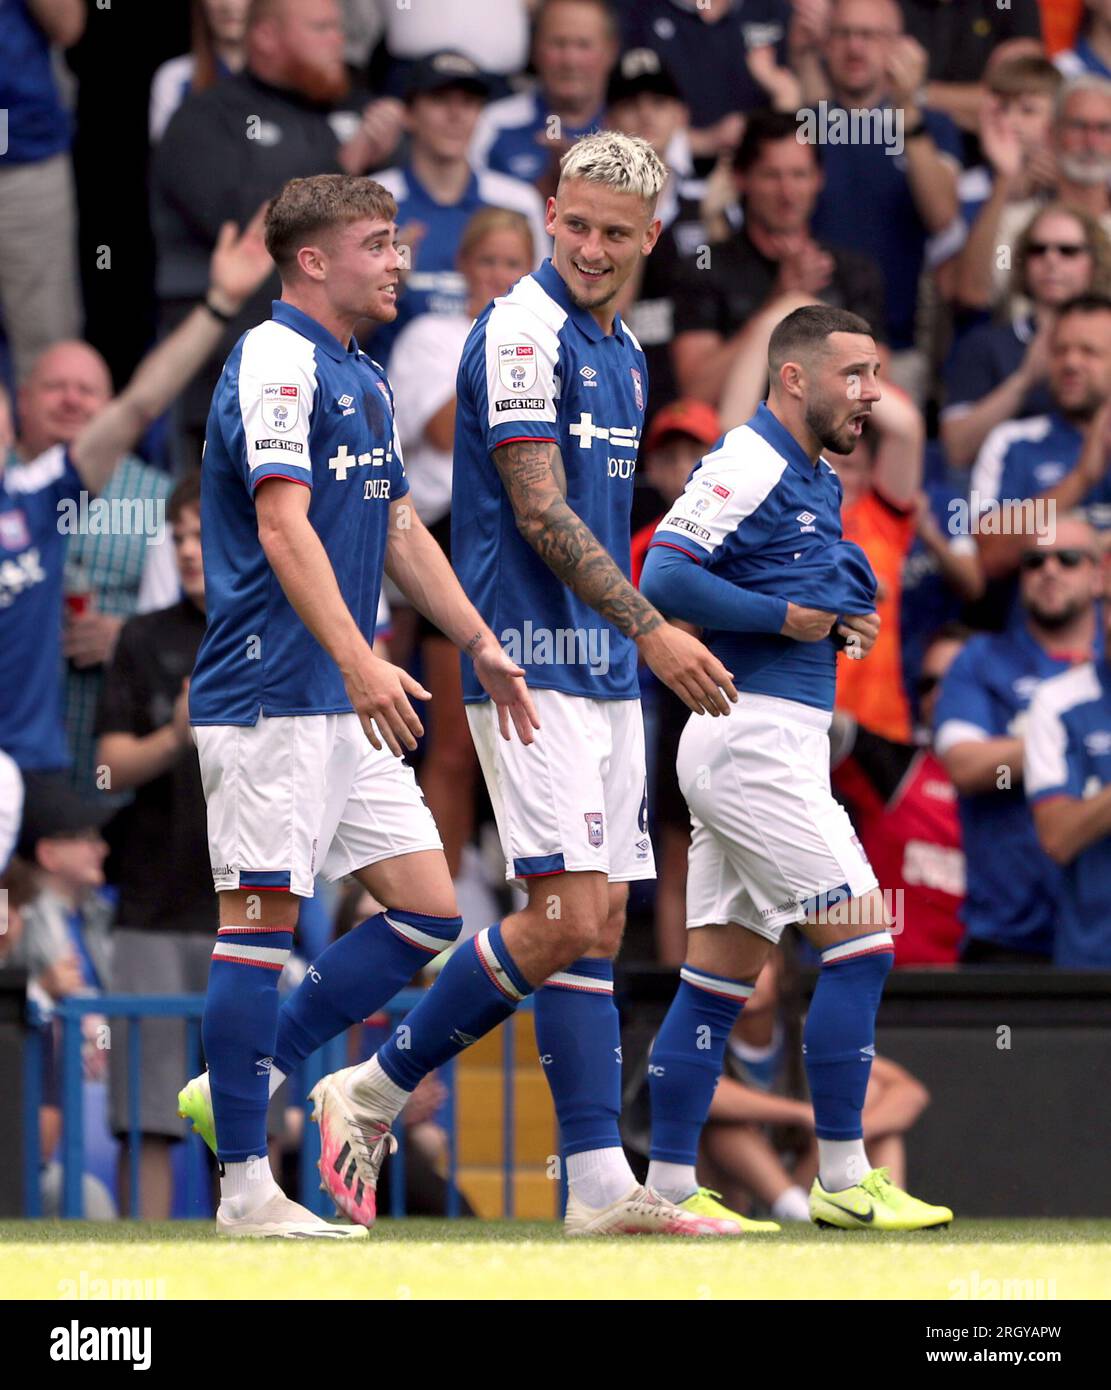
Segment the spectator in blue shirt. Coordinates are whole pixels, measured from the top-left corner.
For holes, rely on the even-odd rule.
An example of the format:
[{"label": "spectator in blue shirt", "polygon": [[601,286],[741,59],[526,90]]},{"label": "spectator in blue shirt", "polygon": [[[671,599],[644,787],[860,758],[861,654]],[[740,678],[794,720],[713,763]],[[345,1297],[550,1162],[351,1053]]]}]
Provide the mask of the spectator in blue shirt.
[{"label": "spectator in blue shirt", "polygon": [[1050,203],[1024,229],[1014,250],[1011,291],[1004,320],[975,327],[963,337],[946,370],[946,404],[941,415],[940,430],[949,464],[960,469],[971,465],[992,428],[1004,421],[1046,414],[1054,408],[1048,384],[1049,344],[1058,308],[1080,295],[1111,293],[1111,241],[1095,219],[1062,203]]},{"label": "spectator in blue shirt", "polygon": [[1079,34],[1072,48],[1058,53],[1053,60],[1066,79],[1091,73],[1111,80],[1111,7],[1103,0],[1087,0]]},{"label": "spectator in blue shirt", "polygon": [[1099,582],[1096,534],[1083,519],[1060,519],[1053,542],[1043,546],[1026,540],[1020,579],[1021,616],[1005,634],[973,636],[953,663],[943,683],[935,718],[935,750],[956,785],[967,866],[967,894],[961,916],[967,932],[962,952],[964,961],[999,964],[1050,960],[1060,908],[1061,878],[1057,867],[1039,845],[1023,788],[1025,768],[1023,734],[1031,699],[1042,681],[1091,658],[1097,633],[1096,604]]},{"label": "spectator in blue shirt", "polygon": [[542,0],[536,18],[532,60],[539,79],[536,88],[491,103],[479,122],[471,152],[472,163],[537,184],[543,194],[554,193],[560,158],[578,137],[602,127],[607,80],[619,52],[617,22],[605,0]]},{"label": "spectator in blue shirt", "polygon": [[443,51],[431,55],[412,67],[406,98],[406,125],[410,139],[408,163],[376,174],[376,179],[392,193],[397,203],[398,242],[409,248],[410,264],[394,322],[377,326],[367,346],[373,357],[384,364],[403,327],[422,314],[455,315],[463,311],[468,290],[457,263],[461,237],[473,214],[484,207],[499,207],[522,213],[528,221],[538,264],[551,244],[545,228],[545,212],[542,198],[531,183],[489,169],[473,167],[466,154],[488,93],[488,82],[473,61],[460,53]]},{"label": "spectator in blue shirt", "polygon": [[[971,512],[980,516],[976,535],[987,579],[1002,580],[1014,572],[1031,537],[1064,513],[1083,507],[1092,523],[1101,529],[1111,526],[1111,479],[1107,475],[1107,445],[1111,424],[1111,298],[1087,294],[1060,307],[1049,343],[1049,387],[1054,409],[1049,414],[1005,422],[989,432],[971,475]],[[1021,523],[1014,503],[1033,503],[1023,511]],[[1001,524],[1009,511],[1009,525]],[[990,528],[984,518],[993,516]]]},{"label": "spectator in blue shirt", "polygon": [[[1063,870],[1063,889],[1053,955],[1054,965],[1071,969],[1111,969],[1111,914],[1107,911],[1111,886],[1111,670],[1105,657],[1069,670],[1042,684],[1031,703],[1025,734],[1026,788],[1039,841],[1047,854]],[[1104,622],[1111,628],[1111,608],[1106,608]]]},{"label": "spectator in blue shirt", "polygon": [[812,223],[819,239],[869,255],[885,274],[888,341],[895,355],[891,376],[921,399],[921,382],[914,379],[918,366],[898,356],[914,347],[919,281],[929,237],[949,227],[958,213],[956,185],[961,145],[958,130],[946,116],[922,108],[919,97],[926,77],[927,54],[920,44],[902,32],[901,15],[893,0],[837,0],[832,8],[824,55],[832,96],[826,116],[841,108],[850,118],[858,113],[891,111],[891,116],[870,118],[870,129],[897,133],[897,141],[877,137],[844,144],[823,140],[821,120],[815,122],[816,138],[822,141],[824,184]]},{"label": "spectator in blue shirt", "polygon": [[53,342],[77,336],[81,326],[76,234],[76,212],[71,153],[71,118],[61,100],[52,66],[51,47],[67,48],[79,41],[85,27],[86,7],[83,0],[10,0],[0,7],[0,324],[9,341],[16,380],[21,380],[38,354]]}]

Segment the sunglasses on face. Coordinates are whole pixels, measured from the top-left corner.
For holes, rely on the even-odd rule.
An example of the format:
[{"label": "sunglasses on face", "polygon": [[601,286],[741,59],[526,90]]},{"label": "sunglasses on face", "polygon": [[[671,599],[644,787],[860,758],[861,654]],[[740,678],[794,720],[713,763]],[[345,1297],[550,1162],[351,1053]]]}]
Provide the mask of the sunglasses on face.
[{"label": "sunglasses on face", "polygon": [[1033,241],[1028,244],[1028,256],[1032,258],[1044,256],[1052,251],[1064,258],[1072,259],[1089,251],[1088,245],[1081,243],[1064,243]]},{"label": "sunglasses on face", "polygon": [[1025,572],[1035,572],[1041,569],[1050,558],[1055,559],[1064,569],[1074,569],[1086,560],[1090,561],[1094,558],[1090,551],[1073,548],[1065,548],[1053,551],[1028,551],[1021,557],[1020,568]]}]

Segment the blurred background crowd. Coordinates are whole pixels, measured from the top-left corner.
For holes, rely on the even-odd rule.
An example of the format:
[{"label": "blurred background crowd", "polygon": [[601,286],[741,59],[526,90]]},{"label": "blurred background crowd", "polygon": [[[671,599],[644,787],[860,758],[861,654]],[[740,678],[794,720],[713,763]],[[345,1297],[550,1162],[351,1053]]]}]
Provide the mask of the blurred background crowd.
[{"label": "blurred background crowd", "polygon": [[[819,300],[858,312],[874,327],[886,390],[855,453],[833,460],[844,486],[844,532],[864,547],[880,580],[882,637],[866,663],[842,659],[830,774],[898,914],[896,966],[1111,969],[1111,814],[1061,818],[1045,749],[1060,761],[1075,799],[1111,783],[1111,715],[1106,700],[1076,735],[1061,699],[1030,706],[1042,681],[1102,657],[1105,540],[1111,507],[1111,0],[366,0],[114,0],[5,0],[0,12],[0,886],[7,894],[0,962],[25,966],[43,1018],[67,993],[203,991],[216,916],[196,755],[188,733],[187,681],[205,623],[198,471],[211,389],[236,338],[267,315],[278,281],[260,240],[261,210],[288,178],[324,172],[368,173],[393,191],[408,262],[397,322],[368,332],[362,346],[388,367],[416,509],[448,546],[456,365],[472,317],[548,254],[545,213],[562,154],[581,133],[607,127],[649,139],[671,171],[657,210],[664,232],[620,305],[649,359],[649,392],[634,515],[634,570],[654,528],[709,445],[750,416],[765,393],[768,335],[791,308]],[[473,931],[496,919],[511,902],[460,699],[457,652],[395,595],[379,627],[382,650],[420,675],[434,695],[417,766]],[[688,816],[673,774],[685,709],[644,674],[657,883],[634,886],[625,959],[675,966],[682,960]],[[805,1126],[808,1106],[788,1094],[776,993],[798,962],[778,960],[739,1026],[732,1063],[738,1091],[715,1139],[725,1168],[767,1120]],[[142,1089],[152,1213],[169,1204],[163,1142],[181,1133],[173,1101],[182,1060],[179,1024],[146,1024],[167,1079]],[[101,499],[70,499],[60,452],[91,429],[110,439],[119,463]],[[306,962],[356,910],[348,890],[323,885],[303,911],[298,952]],[[126,1129],[127,1097],[89,1018],[87,1075],[106,1084],[105,1127]],[[877,1069],[876,1103],[906,1129],[925,1101],[895,1066]],[[1032,738],[1043,780],[1024,785]],[[750,1190],[771,1182],[757,1154]]]}]

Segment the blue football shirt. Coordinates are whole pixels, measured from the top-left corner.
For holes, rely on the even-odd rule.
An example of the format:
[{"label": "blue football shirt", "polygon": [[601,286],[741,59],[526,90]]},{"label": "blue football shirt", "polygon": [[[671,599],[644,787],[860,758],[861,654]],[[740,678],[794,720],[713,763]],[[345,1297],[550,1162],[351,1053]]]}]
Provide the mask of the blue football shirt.
[{"label": "blue football shirt", "polygon": [[[477,318],[464,347],[458,372],[452,504],[452,559],[464,588],[509,655],[526,669],[529,685],[595,699],[637,699],[636,644],[582,601],[555,575],[518,532],[512,507],[490,453],[500,446],[518,439],[554,440],[559,445],[567,482],[567,501],[628,578],[630,571],[631,506],[647,391],[645,358],[639,343],[618,315],[612,333],[606,334],[589,313],[575,305],[564,282],[549,260],[495,301]],[[463,662],[465,700],[487,699],[468,662]]]},{"label": "blue football shirt", "polygon": [[66,536],[59,527],[59,502],[79,500],[82,483],[63,446],[58,444],[27,464],[16,463],[13,456],[0,473],[0,645],[5,673],[0,682],[0,746],[24,771],[66,768],[69,761],[62,716],[63,661],[61,643]]},{"label": "blue football shirt", "polygon": [[313,715],[352,711],[338,667],[307,629],[286,598],[258,539],[253,495],[264,478],[287,478],[312,490],[308,517],[329,556],[343,599],[368,643],[373,643],[392,502],[409,492],[394,424],[392,396],[383,370],[352,342],[346,349],[316,321],[285,302],[274,302],[272,319],[246,332],[229,356],[214,394],[207,424],[201,496],[207,623],[190,688],[191,723],[254,725],[259,715]]},{"label": "blue football shirt", "polygon": [[[1047,681],[1037,690],[1030,708],[1025,739],[1025,783],[1027,796],[1032,803],[1061,796],[1087,800],[1111,783],[1111,671],[1105,661],[1077,666]],[[1062,898],[1052,957],[1056,966],[1074,969],[1111,969],[1111,927],[1106,910],[1111,894],[1111,837],[1105,836],[1087,847],[1064,867]]]},{"label": "blue football shirt", "polygon": [[[1059,869],[1040,848],[1021,783],[1008,788],[959,797],[959,810],[967,868],[967,892],[961,915],[970,936],[1011,950],[1049,955],[1063,890]],[[943,682],[935,716],[935,748],[939,755],[960,743],[1020,734],[1032,697],[1041,682],[1067,668],[1068,663],[1049,654],[1019,621],[1007,633],[974,635],[956,657]]]},{"label": "blue football shirt", "polygon": [[471,164],[533,183],[556,171],[559,155],[566,146],[590,132],[600,130],[604,123],[604,110],[599,110],[585,125],[573,126],[558,123],[559,119],[551,114],[540,90],[534,89],[493,101],[483,110],[476,128],[470,152]]},{"label": "blue football shirt", "polygon": [[[799,443],[763,403],[749,422],[728,432],[694,469],[685,489],[658,526],[650,546],[671,546],[685,552],[713,573],[740,587],[802,603],[799,575],[841,538],[841,482],[824,458],[813,464]],[[809,644],[776,633],[705,630],[702,638],[732,674],[737,690],[792,700],[826,710],[834,708],[837,649],[834,636]],[[841,595],[828,595],[829,609],[842,612]]]}]

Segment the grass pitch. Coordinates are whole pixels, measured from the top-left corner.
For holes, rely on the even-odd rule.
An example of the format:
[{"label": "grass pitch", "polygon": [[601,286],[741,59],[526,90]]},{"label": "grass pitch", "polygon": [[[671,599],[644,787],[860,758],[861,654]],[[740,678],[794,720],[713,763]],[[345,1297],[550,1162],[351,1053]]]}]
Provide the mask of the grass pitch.
[{"label": "grass pitch", "polygon": [[957,1221],[949,1230],[902,1235],[826,1231],[788,1225],[780,1235],[734,1239],[675,1240],[662,1238],[566,1240],[555,1223],[414,1220],[382,1223],[364,1244],[220,1240],[208,1223],[0,1223],[0,1299],[142,1298],[193,1299],[585,1299],[1033,1299],[1106,1299],[1111,1297],[1111,1221]]}]

